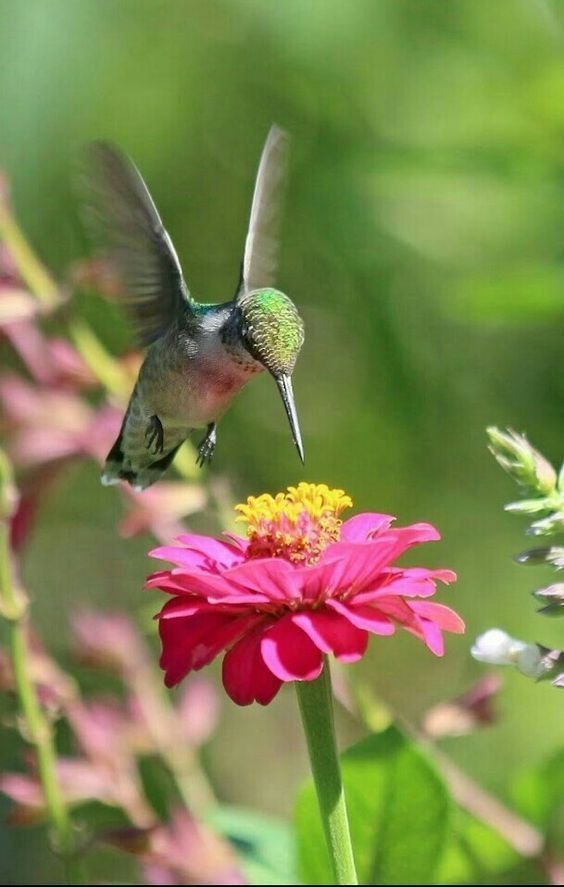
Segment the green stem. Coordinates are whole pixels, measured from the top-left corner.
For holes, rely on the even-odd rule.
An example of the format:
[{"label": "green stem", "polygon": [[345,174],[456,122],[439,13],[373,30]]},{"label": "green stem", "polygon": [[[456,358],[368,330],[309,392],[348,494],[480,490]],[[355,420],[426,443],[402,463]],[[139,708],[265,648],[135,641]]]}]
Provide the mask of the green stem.
[{"label": "green stem", "polygon": [[358,881],[354,861],[339,759],[336,744],[331,683],[329,664],[326,658],[322,674],[314,681],[304,681],[295,683],[306,738],[322,823],[337,885],[357,885]]},{"label": "green stem", "polygon": [[85,361],[87,365],[107,392],[116,396],[121,399],[126,399],[129,395],[132,386],[132,382],[127,372],[120,364],[105,348],[92,330],[79,317],[74,317],[69,322],[69,332],[75,346]]},{"label": "green stem", "polygon": [[1,613],[7,619],[14,679],[25,724],[28,741],[34,746],[36,752],[39,778],[42,785],[47,812],[55,838],[56,851],[62,856],[67,884],[82,884],[78,860],[74,852],[74,841],[71,823],[56,773],[56,754],[50,725],[40,705],[35,684],[29,668],[30,654],[28,643],[27,603],[23,594],[14,583],[9,542],[9,523],[0,519],[0,595]]},{"label": "green stem", "polygon": [[55,307],[59,303],[60,298],[57,286],[28,244],[15,219],[9,210],[5,201],[0,200],[0,240],[6,244],[14,260],[23,279],[36,298],[47,309]]}]

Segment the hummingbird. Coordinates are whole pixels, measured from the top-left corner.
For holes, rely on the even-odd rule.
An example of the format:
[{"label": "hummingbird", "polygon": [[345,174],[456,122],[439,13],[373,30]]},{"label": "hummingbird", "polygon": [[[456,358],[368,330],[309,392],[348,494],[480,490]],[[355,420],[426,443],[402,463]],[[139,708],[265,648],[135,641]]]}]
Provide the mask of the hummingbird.
[{"label": "hummingbird", "polygon": [[181,445],[195,429],[206,429],[198,448],[197,462],[200,467],[211,460],[217,441],[217,423],[241,388],[256,374],[267,370],[275,381],[283,401],[295,446],[303,464],[304,452],[292,386],[292,375],[304,338],[304,325],[292,300],[273,286],[277,263],[279,217],[288,153],[288,134],[274,125],[267,136],[258,168],[238,284],[233,299],[219,304],[198,303],[189,292],[175,249],[142,176],[130,158],[107,142],[95,142],[86,147],[81,184],[85,223],[97,245],[99,253],[119,282],[121,294],[142,346],[147,348],[118,436],[107,457],[100,480],[107,486],[123,480],[142,491],[161,478]]}]

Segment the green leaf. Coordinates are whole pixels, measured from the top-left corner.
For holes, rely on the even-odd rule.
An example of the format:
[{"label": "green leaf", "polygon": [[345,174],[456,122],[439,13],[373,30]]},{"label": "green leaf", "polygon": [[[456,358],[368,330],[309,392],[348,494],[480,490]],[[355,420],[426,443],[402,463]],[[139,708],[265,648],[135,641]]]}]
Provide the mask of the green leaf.
[{"label": "green leaf", "polygon": [[[369,736],[345,752],[341,760],[354,853],[360,882],[366,884],[431,884],[447,838],[450,804],[447,791],[435,768],[421,751],[395,728],[391,727],[383,733]],[[309,884],[332,883],[332,874],[321,825],[313,783],[309,781],[300,792],[296,810],[299,869],[304,882]]]},{"label": "green leaf", "polygon": [[238,807],[222,806],[215,809],[208,819],[210,824],[233,844],[241,859],[244,873],[251,884],[285,885],[298,883],[295,868],[295,849],[290,827],[284,822],[257,812]]},{"label": "green leaf", "polygon": [[540,766],[520,774],[515,781],[513,787],[513,796],[520,811],[530,820],[543,830],[552,849],[564,853],[564,747],[552,755]]},{"label": "green leaf", "polygon": [[464,810],[457,808],[454,812],[451,822],[451,834],[436,873],[436,884],[447,884],[484,883],[484,878],[504,872],[514,866],[520,859],[516,852],[498,833],[485,823],[475,818]]}]

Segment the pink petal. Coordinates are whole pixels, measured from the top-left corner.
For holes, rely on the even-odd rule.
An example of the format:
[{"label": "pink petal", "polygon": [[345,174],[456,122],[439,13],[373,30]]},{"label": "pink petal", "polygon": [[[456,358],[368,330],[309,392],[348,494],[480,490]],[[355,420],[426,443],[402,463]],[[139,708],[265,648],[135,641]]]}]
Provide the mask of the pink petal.
[{"label": "pink petal", "polygon": [[292,617],[294,624],[300,627],[323,653],[332,653],[338,658],[346,662],[358,661],[364,655],[368,641],[368,636],[367,632],[357,628],[347,619],[336,612],[329,610],[299,612]]},{"label": "pink petal", "polygon": [[290,563],[282,559],[270,558],[261,558],[249,560],[226,571],[224,578],[235,585],[265,596],[271,601],[282,602],[301,597],[300,592],[300,586],[295,579],[295,567]]},{"label": "pink petal", "polygon": [[339,542],[329,545],[321,556],[320,565],[332,562],[331,591],[355,588],[359,591],[371,586],[380,579],[382,570],[392,562],[395,556],[394,549],[395,541],[387,534],[382,537],[378,537],[372,542],[359,543]]},{"label": "pink petal", "polygon": [[[170,570],[171,574],[172,580],[180,583],[187,592],[200,595],[209,599],[220,601],[228,596],[232,596],[238,591],[234,586],[225,579],[224,575],[201,571],[196,569],[191,569],[187,571],[181,567]],[[268,600],[264,595],[257,600]],[[243,599],[241,594],[240,601],[242,603]]]},{"label": "pink petal", "polygon": [[345,590],[353,588],[359,592],[363,590],[373,590],[374,585],[382,579],[382,572],[392,564],[394,560],[412,545],[427,541],[434,541],[440,538],[437,530],[429,524],[421,523],[406,527],[382,531],[371,542],[338,542],[328,546],[323,553],[321,559],[322,563],[339,558],[343,558],[343,565],[335,570],[333,579],[335,588]]},{"label": "pink petal", "polygon": [[340,536],[342,541],[351,542],[365,542],[369,540],[380,532],[390,528],[392,521],[396,519],[389,515],[377,513],[363,513],[354,516],[342,524]]},{"label": "pink petal", "polygon": [[161,668],[165,671],[165,683],[169,688],[175,685],[193,669],[199,669],[208,664],[228,645],[233,642],[264,617],[252,614],[234,618],[231,613],[205,612],[178,619],[160,619],[159,630],[163,648],[160,663]]},{"label": "pink petal", "polygon": [[230,544],[243,554],[245,554],[249,545],[249,540],[229,531],[224,531],[223,535],[228,542]]},{"label": "pink petal", "polygon": [[411,568],[406,568],[401,570],[402,577],[407,578],[411,578],[415,580],[428,579],[436,580],[448,584],[457,580],[457,576],[456,572],[445,568],[431,569],[416,567]]},{"label": "pink petal", "polygon": [[274,675],[283,681],[304,680],[312,680],[318,677],[323,667],[323,658],[319,649],[313,642],[292,620],[292,616],[288,614],[277,621],[265,634],[261,642],[261,651],[263,660]]},{"label": "pink petal", "polygon": [[81,758],[59,758],[57,762],[57,772],[63,793],[69,802],[76,802],[89,799],[98,799],[107,803],[115,803],[114,787],[111,775],[105,767]]},{"label": "pink petal", "polygon": [[29,292],[13,285],[9,285],[0,287],[0,326],[6,329],[13,324],[28,320],[38,314],[40,310],[40,303]]},{"label": "pink petal", "polygon": [[333,599],[327,600],[327,606],[343,616],[354,626],[360,629],[368,631],[375,634],[384,635],[392,635],[395,631],[395,627],[383,613],[369,606],[352,607]]},{"label": "pink petal", "polygon": [[175,545],[166,545],[155,548],[149,552],[149,556],[159,559],[165,560],[182,567],[199,569],[216,574],[220,572],[215,566],[215,562],[211,561],[205,553],[196,550]]},{"label": "pink petal", "polygon": [[155,618],[160,619],[167,619],[188,616],[192,616],[198,613],[215,613],[219,612],[223,614],[242,615],[242,608],[231,605],[225,606],[221,604],[212,604],[200,598],[184,596],[176,596],[167,602]]},{"label": "pink petal", "polygon": [[302,600],[314,601],[323,600],[334,591],[339,589],[342,577],[346,569],[346,562],[344,558],[335,558],[331,560],[325,560],[311,566],[294,567],[293,576],[296,588],[300,590],[299,595]]},{"label": "pink petal", "polygon": [[189,595],[193,594],[186,587],[186,582],[183,576],[174,576],[170,570],[164,570],[155,572],[148,577],[145,583],[145,588],[156,588],[174,594],[182,594]]},{"label": "pink petal", "polygon": [[42,385],[48,386],[56,382],[56,370],[48,350],[47,341],[34,323],[26,321],[10,324],[4,328],[5,335],[9,338],[12,345],[17,351],[35,380]]},{"label": "pink petal", "polygon": [[158,571],[150,576],[145,583],[146,588],[157,588],[171,594],[182,595],[204,599],[217,604],[234,604],[241,605],[248,604],[257,606],[263,603],[269,603],[269,599],[266,595],[253,592],[245,592],[233,584],[229,584],[222,576],[198,571],[185,572],[182,568],[176,568],[172,570]]},{"label": "pink petal", "polygon": [[[400,596],[391,595],[389,596],[383,596],[378,598],[376,604],[377,611],[389,618],[402,625],[414,624],[415,619],[415,615],[409,603]],[[352,603],[356,611],[356,604],[357,600],[356,597]],[[363,609],[373,609],[368,606],[364,606]]]},{"label": "pink petal", "polygon": [[427,647],[436,655],[440,657],[444,656],[444,642],[440,628],[433,622],[424,618],[418,619],[424,641]]},{"label": "pink petal", "polygon": [[463,633],[465,630],[465,623],[455,611],[448,607],[439,603],[423,601],[413,601],[409,603],[410,608],[420,616],[436,623],[442,630],[446,630],[455,633]]},{"label": "pink petal", "polygon": [[62,429],[60,430],[45,428],[30,427],[22,430],[19,434],[13,449],[13,459],[19,465],[28,467],[76,455],[80,450],[76,438],[73,434]]},{"label": "pink petal", "polygon": [[210,737],[216,727],[219,715],[219,702],[215,684],[202,676],[193,676],[186,684],[177,705],[178,721],[183,737],[190,746],[200,746]]},{"label": "pink petal", "polygon": [[231,541],[225,541],[209,537],[196,534],[182,534],[178,537],[178,541],[188,548],[205,556],[214,566],[214,568],[220,567],[225,569],[241,561],[243,553],[240,547],[235,546]]},{"label": "pink petal", "polygon": [[357,604],[375,601],[384,596],[394,595],[412,597],[431,597],[436,591],[436,580],[442,581],[447,584],[456,580],[456,573],[446,569],[431,570],[424,568],[413,568],[401,569],[393,568],[382,574],[382,582],[376,588],[354,595],[354,600]]},{"label": "pink petal", "polygon": [[19,773],[5,772],[0,775],[0,791],[6,795],[13,801],[24,806],[41,807],[44,803],[44,795],[41,786],[37,777]]},{"label": "pink petal", "polygon": [[440,540],[440,533],[433,525],[423,522],[404,527],[392,528],[388,533],[398,541],[402,551],[416,544]]},{"label": "pink petal", "polygon": [[232,647],[224,657],[222,674],[224,687],[232,700],[239,705],[248,705],[255,701],[263,705],[269,704],[282,686],[282,680],[274,675],[266,665],[261,654],[261,642],[264,635],[263,627],[261,627],[253,632],[245,635]]}]

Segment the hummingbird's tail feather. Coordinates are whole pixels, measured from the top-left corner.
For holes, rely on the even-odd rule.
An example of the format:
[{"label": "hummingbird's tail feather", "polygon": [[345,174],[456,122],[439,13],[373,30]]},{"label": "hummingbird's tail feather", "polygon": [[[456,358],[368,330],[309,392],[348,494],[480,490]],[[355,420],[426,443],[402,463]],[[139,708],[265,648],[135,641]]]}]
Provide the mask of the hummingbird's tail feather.
[{"label": "hummingbird's tail feather", "polygon": [[135,472],[135,478],[129,481],[134,488],[139,491],[143,490],[155,483],[164,473],[169,467],[182,443],[180,443],[165,455],[144,466]]},{"label": "hummingbird's tail feather", "polygon": [[179,443],[163,456],[152,460],[148,458],[135,460],[127,456],[124,450],[123,443],[125,420],[124,424],[107,457],[101,477],[102,485],[109,486],[124,481],[128,482],[135,490],[142,491],[157,481],[169,467],[183,441]]}]

